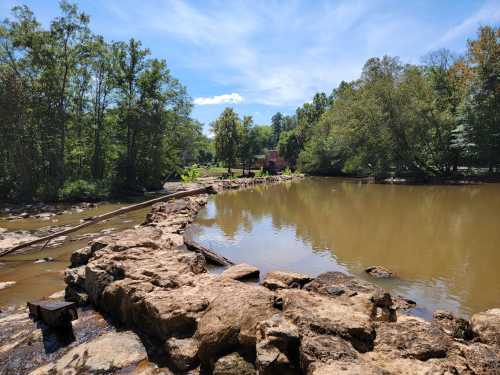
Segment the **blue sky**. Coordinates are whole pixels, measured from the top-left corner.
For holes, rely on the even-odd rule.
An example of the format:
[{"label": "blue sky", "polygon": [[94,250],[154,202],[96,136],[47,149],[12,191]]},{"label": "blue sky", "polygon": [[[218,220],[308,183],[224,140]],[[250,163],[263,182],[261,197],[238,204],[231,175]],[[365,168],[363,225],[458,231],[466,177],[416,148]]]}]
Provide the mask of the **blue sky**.
[{"label": "blue sky", "polygon": [[[226,106],[233,106],[240,115],[253,115],[256,122],[262,124],[269,123],[272,115],[278,111],[289,114],[319,91],[330,92],[342,80],[351,80],[357,78],[364,63],[368,58],[387,54],[400,57],[404,62],[418,63],[423,55],[433,50],[444,47],[459,53],[464,52],[466,39],[474,36],[479,25],[500,24],[500,0],[468,1],[453,0],[427,1],[365,0],[331,1],[250,1],[106,0],[82,0],[77,2],[82,10],[91,15],[91,29],[111,40],[127,40],[132,37],[140,39],[155,57],[165,58],[173,74],[185,84],[195,103],[193,117],[208,125]],[[0,0],[0,18],[8,17],[10,8],[17,4],[25,4],[31,7],[40,21],[45,24],[58,13],[58,0]]]}]

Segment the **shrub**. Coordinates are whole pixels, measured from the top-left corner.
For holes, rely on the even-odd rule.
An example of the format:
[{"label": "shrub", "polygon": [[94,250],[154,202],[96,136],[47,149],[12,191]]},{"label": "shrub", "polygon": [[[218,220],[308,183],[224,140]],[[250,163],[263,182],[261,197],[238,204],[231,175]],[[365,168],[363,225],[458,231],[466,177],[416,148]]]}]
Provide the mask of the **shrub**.
[{"label": "shrub", "polygon": [[65,184],[60,191],[59,196],[60,200],[67,201],[96,201],[105,198],[108,194],[107,190],[105,187],[93,182],[85,180],[80,179],[65,183]]},{"label": "shrub", "polygon": [[254,176],[259,177],[264,177],[269,176],[269,175],[268,171],[266,171],[262,168],[254,174],[256,175]]},{"label": "shrub", "polygon": [[181,176],[181,178],[182,182],[186,183],[191,182],[195,182],[200,176],[200,171],[197,165],[193,165],[193,166],[185,168]]}]

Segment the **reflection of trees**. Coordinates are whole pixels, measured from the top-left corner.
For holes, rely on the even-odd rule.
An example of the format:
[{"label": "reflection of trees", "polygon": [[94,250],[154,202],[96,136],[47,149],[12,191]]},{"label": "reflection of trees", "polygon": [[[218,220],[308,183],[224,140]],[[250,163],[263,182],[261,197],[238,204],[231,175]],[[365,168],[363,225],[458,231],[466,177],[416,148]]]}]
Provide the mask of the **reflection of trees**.
[{"label": "reflection of trees", "polygon": [[222,229],[227,236],[232,238],[241,228],[247,231],[252,230],[252,224],[266,217],[270,217],[274,227],[278,230],[284,226],[294,227],[297,238],[306,241],[316,251],[331,250],[340,261],[356,269],[371,264],[382,264],[400,273],[403,278],[427,280],[443,279],[454,294],[467,299],[473,299],[480,305],[487,305],[494,300],[500,299],[500,277],[496,271],[500,261],[500,252],[497,247],[500,242],[499,220],[500,204],[500,190],[498,185],[490,185],[459,187],[449,186],[407,186],[365,185],[332,179],[308,179],[297,183],[260,186],[256,189],[226,193],[214,198],[215,213],[209,217],[200,217],[199,224],[213,224]]}]

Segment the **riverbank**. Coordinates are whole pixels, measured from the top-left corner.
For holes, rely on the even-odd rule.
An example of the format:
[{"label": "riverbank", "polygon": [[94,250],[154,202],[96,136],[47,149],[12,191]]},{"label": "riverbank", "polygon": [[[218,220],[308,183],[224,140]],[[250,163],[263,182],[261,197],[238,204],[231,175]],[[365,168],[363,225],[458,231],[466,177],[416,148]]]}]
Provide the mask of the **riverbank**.
[{"label": "riverbank", "polygon": [[[72,267],[66,271],[66,297],[81,302],[88,301],[105,315],[154,342],[161,369],[166,373],[254,374],[257,368],[260,374],[330,374],[343,371],[347,373],[425,373],[429,372],[496,373],[500,359],[500,309],[474,315],[469,323],[439,311],[431,322],[405,315],[406,301],[390,295],[374,285],[337,272],[329,272],[314,278],[302,274],[274,271],[267,274],[260,285],[255,282],[256,268],[246,265],[239,265],[226,269],[215,268],[201,255],[185,249],[183,236],[187,227],[207,201],[205,195],[154,205],[143,226],[97,239],[72,257]],[[77,363],[89,366],[97,362],[73,351],[74,363],[55,358],[40,373],[70,369]],[[258,183],[288,180],[287,176],[259,182],[232,180],[218,183],[218,190],[233,189]],[[109,353],[108,362],[113,360],[113,353]],[[140,366],[129,362],[126,367]]]}]

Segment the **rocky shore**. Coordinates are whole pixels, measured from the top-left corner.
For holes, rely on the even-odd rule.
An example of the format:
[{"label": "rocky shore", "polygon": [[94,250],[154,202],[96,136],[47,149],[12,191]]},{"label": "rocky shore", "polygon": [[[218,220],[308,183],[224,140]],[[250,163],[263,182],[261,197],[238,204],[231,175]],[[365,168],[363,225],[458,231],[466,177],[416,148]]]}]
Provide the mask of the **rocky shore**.
[{"label": "rocky shore", "polygon": [[[448,312],[438,311],[431,322],[407,314],[408,302],[401,298],[392,296],[377,286],[338,272],[328,272],[314,278],[301,274],[279,271],[269,272],[259,283],[258,270],[250,265],[235,265],[224,270],[210,264],[203,255],[186,249],[183,236],[186,228],[194,219],[197,213],[207,202],[207,196],[195,196],[155,205],[141,227],[98,238],[73,254],[70,268],[65,272],[66,298],[82,305],[88,304],[126,331],[104,333],[84,343],[75,345],[32,373],[37,374],[116,373],[155,374],[338,374],[500,374],[500,308],[473,315],[470,321],[458,319]],[[235,189],[259,183],[281,182],[292,178],[287,175],[260,179],[241,179],[216,182],[216,190]],[[8,351],[0,340],[0,358]]]}]

